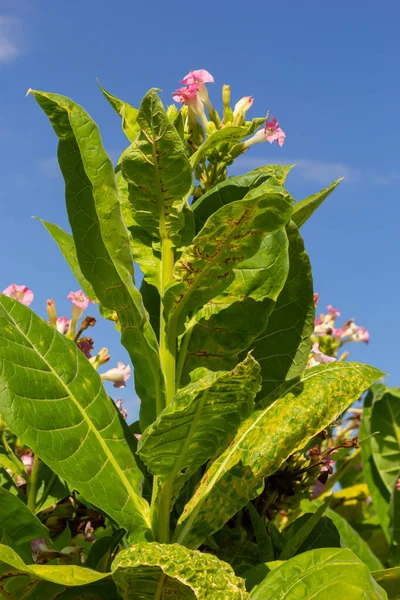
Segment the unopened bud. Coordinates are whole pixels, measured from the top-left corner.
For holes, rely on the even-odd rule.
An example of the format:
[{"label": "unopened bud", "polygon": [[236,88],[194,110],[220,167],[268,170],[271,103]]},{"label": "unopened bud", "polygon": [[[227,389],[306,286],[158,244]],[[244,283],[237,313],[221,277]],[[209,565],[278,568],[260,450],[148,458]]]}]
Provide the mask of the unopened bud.
[{"label": "unopened bud", "polygon": [[251,107],[254,102],[254,98],[251,96],[247,96],[239,100],[235,105],[233,113],[234,121],[233,119],[233,124],[239,126],[243,124],[245,120],[246,113]]},{"label": "unopened bud", "polygon": [[233,113],[230,105],[231,91],[230,86],[228,85],[224,85],[222,89],[223,110],[224,118],[224,124],[225,126],[233,121]]},{"label": "unopened bud", "polygon": [[47,302],[47,313],[49,318],[50,324],[54,326],[55,328],[57,325],[57,317],[55,303],[53,299],[48,299]]}]

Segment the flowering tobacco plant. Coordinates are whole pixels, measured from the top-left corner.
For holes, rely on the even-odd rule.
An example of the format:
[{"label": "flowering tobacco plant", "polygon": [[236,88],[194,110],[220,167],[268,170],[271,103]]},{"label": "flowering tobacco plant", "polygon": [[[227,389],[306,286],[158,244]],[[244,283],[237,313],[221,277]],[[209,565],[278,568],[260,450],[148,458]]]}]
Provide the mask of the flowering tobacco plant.
[{"label": "flowering tobacco plant", "polygon": [[[377,582],[382,564],[368,555],[356,531],[341,544],[346,531],[323,514],[331,509],[320,498],[310,501],[317,484],[328,486],[335,475],[332,456],[357,451],[357,441],[345,436],[333,444],[330,433],[353,403],[383,374],[369,366],[334,359],[337,351],[328,352],[325,338],[333,335],[334,326],[317,333],[311,268],[299,230],[339,182],[297,203],[284,186],[291,166],[267,165],[240,176],[228,177],[228,166],[257,142],[284,144],[286,135],[275,117],[247,118],[256,101],[250,95],[238,100],[232,109],[230,86],[222,86],[222,113],[213,106],[208,89],[215,81],[203,68],[186,74],[173,96],[176,103],[165,108],[156,90],[149,90],[138,109],[100,88],[119,116],[129,144],[115,167],[105,152],[97,125],[81,107],[65,96],[30,90],[59,138],[58,157],[65,182],[67,210],[72,233],[43,220],[70,266],[81,289],[70,294],[72,317],[57,317],[54,301],[48,300],[48,323],[28,308],[33,296],[26,287],[11,285],[0,298],[0,411],[2,418],[2,486],[0,490],[1,567],[0,588],[5,597],[163,599],[322,598],[318,567],[324,566],[324,591],[332,584],[345,598],[349,580],[354,597],[386,598],[386,592]],[[127,384],[132,368],[120,362],[103,371],[110,358],[106,347],[95,353],[93,339],[86,334],[96,319],[82,314],[94,301],[103,317],[114,322],[132,363],[136,391],[141,401],[139,420],[128,426],[121,400],[112,401],[103,385],[106,380],[118,388]],[[336,349],[348,338],[365,335],[350,322],[345,332],[331,339]],[[144,277],[139,288],[134,282],[134,263],[138,264]],[[313,536],[329,525],[332,537]]]}]

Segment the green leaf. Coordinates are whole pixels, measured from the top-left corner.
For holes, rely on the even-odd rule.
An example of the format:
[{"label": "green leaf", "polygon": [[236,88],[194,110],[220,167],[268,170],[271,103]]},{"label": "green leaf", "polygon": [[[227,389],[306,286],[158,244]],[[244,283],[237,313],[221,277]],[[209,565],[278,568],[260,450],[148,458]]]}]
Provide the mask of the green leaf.
[{"label": "green leaf", "polygon": [[120,162],[123,175],[129,184],[129,196],[133,219],[143,229],[156,241],[166,236],[179,246],[179,232],[184,225],[183,208],[187,204],[186,197],[190,192],[193,184],[191,169],[186,154],[184,145],[175,128],[169,120],[162,103],[155,90],[150,90],[143,98],[137,119],[141,132],[140,137],[122,155]]},{"label": "green leaf", "polygon": [[231,445],[214,462],[206,472],[193,497],[186,506],[178,522],[175,541],[195,547],[211,534],[219,529],[250,500],[260,494],[264,484],[264,478],[274,473],[289,456],[304,447],[312,437],[331,423],[375,381],[381,376],[381,372],[371,367],[354,363],[337,362],[307,370],[301,382],[282,398],[263,410],[256,411],[243,423]]},{"label": "green leaf", "polygon": [[259,398],[265,404],[282,395],[286,381],[300,377],[306,367],[311,346],[311,338],[314,328],[314,313],[313,284],[309,258],[304,248],[304,243],[296,226],[291,222],[286,229],[289,241],[289,273],[285,284],[278,298],[275,308],[269,318],[266,330],[254,341],[254,356],[260,364],[263,382]]},{"label": "green leaf", "polygon": [[127,103],[119,99],[103,88],[97,80],[100,89],[107,100],[114,109],[120,116],[122,120],[122,128],[125,134],[130,141],[131,142],[135,141],[140,131],[140,128],[137,123],[138,110]]},{"label": "green leaf", "polygon": [[[341,540],[341,547],[347,547],[355,553],[361,561],[367,565],[370,570],[378,569],[382,569],[382,564],[378,558],[375,555],[367,543],[348,522],[348,521],[332,509],[328,508],[325,515],[331,519],[339,532]],[[317,510],[320,505],[324,505],[322,501],[315,500],[311,502],[307,500],[301,503],[302,508],[308,512],[313,512]]]},{"label": "green leaf", "polygon": [[245,580],[246,588],[249,592],[257,585],[263,581],[269,572],[281,565],[285,561],[281,561],[272,561],[259,564],[253,567],[247,571],[242,575]]},{"label": "green leaf", "polygon": [[174,486],[175,494],[198,468],[220,452],[232,438],[242,420],[251,413],[260,382],[260,369],[256,361],[250,355],[231,372],[212,372],[202,369],[193,373],[193,382],[179,391],[171,404],[167,406],[157,419],[143,434],[138,446],[138,453],[152,474],[160,476],[162,481],[168,481]]},{"label": "green leaf", "polygon": [[273,561],[275,557],[272,541],[266,529],[264,521],[259,514],[251,502],[247,506],[250,516],[254,533],[256,538],[259,554],[260,561],[264,563],[269,561]]},{"label": "green leaf", "polygon": [[373,571],[371,574],[377,583],[387,592],[389,600],[396,600],[400,599],[400,567],[396,567],[392,568]]},{"label": "green leaf", "polygon": [[218,184],[213,187],[193,204],[193,213],[195,221],[196,233],[198,233],[210,216],[220,208],[235,201],[244,199],[247,193],[265,183],[276,185],[283,185],[287,175],[292,167],[283,165],[267,165],[258,168],[244,175],[231,177]]},{"label": "green leaf", "polygon": [[276,301],[285,283],[289,268],[287,235],[283,229],[263,238],[258,252],[238,265],[234,270],[234,280],[224,291],[198,311],[194,319],[194,324],[189,324],[181,348],[179,363],[183,365],[182,372],[182,381],[187,382],[190,371],[201,366],[213,370],[233,368],[239,359],[239,355],[249,349],[254,340],[267,325],[268,319],[275,306]]},{"label": "green leaf", "polygon": [[18,573],[30,576],[34,581],[43,580],[58,584],[64,586],[81,586],[95,582],[105,578],[109,574],[101,574],[85,568],[77,566],[63,565],[26,565],[23,561],[13,549],[0,543],[0,562],[10,567],[9,575]]},{"label": "green leaf", "polygon": [[212,153],[216,152],[221,145],[222,144],[235,144],[248,135],[246,127],[234,126],[227,126],[214,132],[200,147],[191,157],[190,160],[191,166],[193,170]]},{"label": "green leaf", "polygon": [[268,190],[264,188],[263,193],[257,196],[257,188],[252,192],[253,196],[227,205],[221,208],[209,218],[203,228],[195,237],[192,245],[185,249],[174,268],[174,280],[167,289],[165,296],[165,309],[172,327],[178,327],[178,333],[182,330],[184,317],[192,310],[196,310],[220,293],[231,284],[235,276],[233,269],[246,259],[254,255],[258,250],[264,237],[278,230],[289,221],[291,213],[291,203],[289,195],[281,189],[270,186]]},{"label": "green leaf", "polygon": [[46,465],[42,463],[39,470],[38,479],[37,505],[36,512],[37,513],[46,509],[59,501],[67,497],[70,493],[67,487],[53,471]]},{"label": "green leaf", "polygon": [[372,498],[372,503],[380,522],[383,531],[387,540],[390,541],[389,530],[389,505],[390,495],[385,484],[382,480],[374,461],[372,449],[372,436],[378,433],[371,429],[371,415],[373,402],[374,398],[379,397],[385,393],[386,387],[382,384],[377,384],[370,389],[364,401],[363,414],[359,432],[361,443],[361,447],[363,470],[363,474],[368,487],[369,492]]},{"label": "green leaf", "polygon": [[370,600],[386,600],[387,596],[382,588],[372,578],[367,567],[348,549],[315,549],[297,556],[279,566],[268,574],[265,580],[253,589],[250,596],[252,600],[325,600],[330,600],[335,597],[351,600],[360,600],[368,598]]},{"label": "green leaf", "polygon": [[4,489],[0,487],[0,528],[7,537],[9,545],[25,559],[31,559],[31,551],[30,542],[35,539],[49,537],[49,531],[18,497]]},{"label": "green leaf", "polygon": [[400,468],[400,388],[386,388],[385,392],[374,399],[371,414],[371,428],[373,432],[380,432],[371,438],[371,447],[375,464],[382,480],[386,486],[389,493],[391,493],[393,485],[397,479]]},{"label": "green leaf", "polygon": [[342,180],[344,178],[340,178],[331,184],[331,185],[317,193],[302,200],[295,204],[292,219],[299,229],[303,226],[306,221],[310,218],[315,211],[325,200],[329,196]]},{"label": "green leaf", "polygon": [[[177,580],[180,584],[176,597],[180,598],[186,587],[191,589],[198,600],[209,600],[213,598],[223,600],[245,600],[249,597],[245,589],[244,582],[240,578],[236,577],[231,567],[214,556],[185,548],[176,544],[167,545],[155,543],[141,543],[121,552],[113,563],[113,577],[124,600],[137,599],[139,590],[142,598],[153,598],[158,581],[163,572],[167,577],[164,587],[168,590],[170,578]],[[192,596],[182,595],[184,599]],[[166,598],[170,597],[167,592]]]},{"label": "green leaf", "polygon": [[123,529],[119,529],[111,536],[105,536],[95,541],[90,548],[85,564],[86,568],[91,568],[97,571],[106,572],[110,570],[113,554],[117,548],[125,533]]},{"label": "green leaf", "polygon": [[390,517],[389,531],[391,539],[391,546],[395,565],[400,565],[400,488],[400,470],[393,485],[390,499],[389,508],[389,519]]},{"label": "green leaf", "polygon": [[68,98],[59,95],[33,91],[35,98],[50,120],[59,139],[58,156],[66,185],[66,204],[79,263],[83,274],[91,284],[102,305],[117,313],[122,333],[121,341],[129,352],[135,371],[135,383],[137,392],[142,401],[141,417],[146,424],[154,420],[156,403],[162,405],[164,401],[164,379],[159,359],[157,338],[148,321],[140,293],[134,286],[132,258],[127,231],[121,218],[120,206],[116,190],[113,166],[103,147],[99,131],[95,123],[83,109]]},{"label": "green leaf", "polygon": [[326,500],[314,513],[304,515],[295,521],[285,530],[283,535],[287,540],[279,556],[279,560],[287,560],[293,557],[299,550],[302,545],[307,539],[320,521],[328,506],[330,500]]},{"label": "green leaf", "polygon": [[149,511],[147,503],[140,496],[142,476],[129,445],[129,431],[113,402],[108,398],[99,375],[75,344],[42,320],[29,309],[16,301],[0,295],[0,411],[9,428],[28,446],[56,473],[81,493],[89,501],[103,510],[122,527],[139,540],[149,530]]}]

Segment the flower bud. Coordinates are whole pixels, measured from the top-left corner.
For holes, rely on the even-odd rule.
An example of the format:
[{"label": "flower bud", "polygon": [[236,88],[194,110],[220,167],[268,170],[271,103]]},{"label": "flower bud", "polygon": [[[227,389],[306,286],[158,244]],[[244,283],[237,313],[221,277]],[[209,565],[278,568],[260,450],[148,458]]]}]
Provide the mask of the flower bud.
[{"label": "flower bud", "polygon": [[57,319],[55,303],[53,299],[48,299],[47,302],[47,312],[49,319],[50,324],[54,326],[55,328],[57,325]]},{"label": "flower bud", "polygon": [[230,99],[231,95],[230,86],[228,85],[224,85],[222,89],[223,110],[224,118],[224,124],[225,126],[233,121],[233,113],[230,104]]},{"label": "flower bud", "polygon": [[245,120],[246,113],[251,107],[254,102],[254,98],[251,96],[247,96],[239,100],[235,105],[233,113],[233,124],[238,126],[242,125]]}]

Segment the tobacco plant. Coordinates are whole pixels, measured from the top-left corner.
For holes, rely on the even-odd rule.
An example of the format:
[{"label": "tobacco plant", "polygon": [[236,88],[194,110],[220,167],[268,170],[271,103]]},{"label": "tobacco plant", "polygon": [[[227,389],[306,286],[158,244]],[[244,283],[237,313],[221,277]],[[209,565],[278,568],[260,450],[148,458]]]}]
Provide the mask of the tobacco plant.
[{"label": "tobacco plant", "polygon": [[[214,81],[206,70],[191,71],[174,95],[175,104],[165,108],[155,88],[145,95],[138,110],[99,87],[120,118],[129,144],[115,167],[105,152],[97,125],[83,108],[65,96],[30,90],[58,136],[58,159],[65,182],[65,197],[71,233],[43,220],[82,288],[69,296],[73,303],[72,320],[57,317],[54,301],[48,301],[48,323],[28,308],[33,296],[24,286],[10,285],[0,297],[0,409],[2,420],[0,511],[0,592],[6,598],[226,599],[329,598],[331,593],[347,598],[386,598],[386,592],[373,578],[385,565],[357,553],[357,544],[341,544],[343,536],[324,513],[336,513],[321,499],[310,502],[312,491],[332,474],[332,453],[359,447],[357,438],[334,433],[347,410],[383,374],[370,366],[329,358],[337,353],[327,346],[328,328],[318,344],[315,311],[311,268],[299,230],[339,182],[297,203],[284,186],[291,166],[268,165],[239,176],[228,177],[229,166],[256,142],[285,143],[285,134],[274,117],[247,119],[254,98],[244,97],[231,109],[230,86],[223,86],[221,115],[209,100],[206,84]],[[133,365],[136,391],[141,403],[139,421],[127,426],[125,410],[109,397],[103,381],[113,381],[115,387],[125,385],[131,368],[124,365],[99,373],[109,357],[106,347],[92,357],[93,340],[82,334],[96,323],[93,317],[80,318],[90,302],[98,304],[101,315],[114,324]],[[139,289],[134,283],[134,263],[143,276]],[[324,542],[310,542],[318,526]],[[330,527],[331,537],[322,535]]]}]

